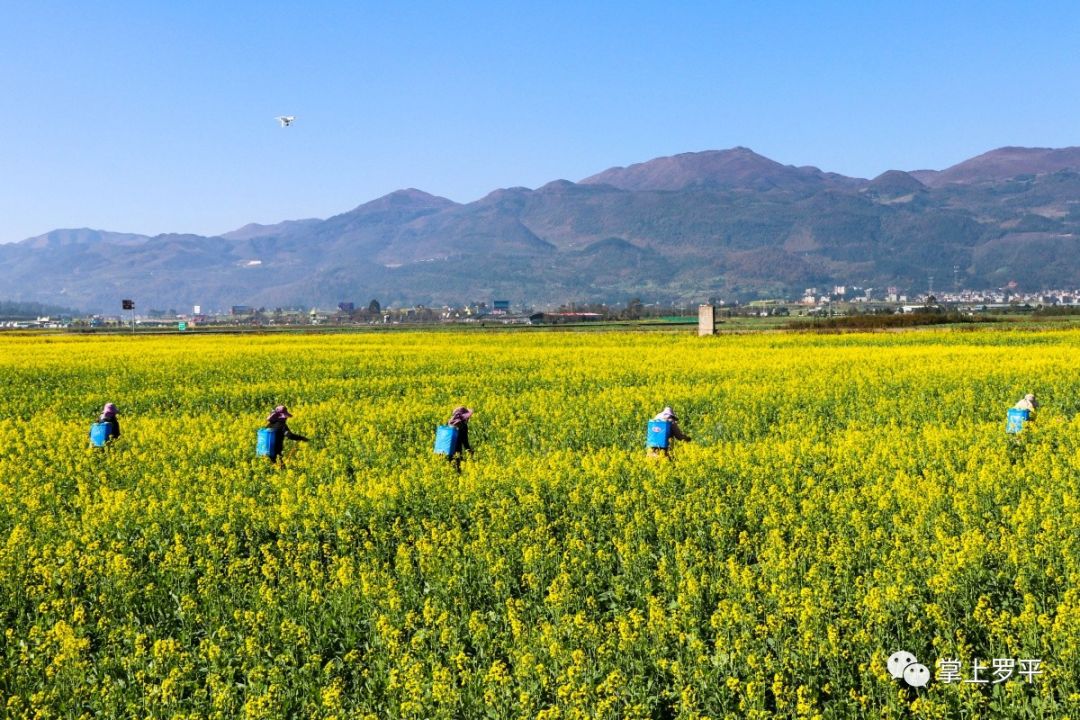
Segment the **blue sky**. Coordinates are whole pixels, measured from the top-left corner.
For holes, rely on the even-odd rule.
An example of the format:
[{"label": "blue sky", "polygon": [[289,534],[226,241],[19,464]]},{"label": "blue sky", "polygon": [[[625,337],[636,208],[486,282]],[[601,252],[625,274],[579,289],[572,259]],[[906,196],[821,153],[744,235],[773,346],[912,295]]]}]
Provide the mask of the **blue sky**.
[{"label": "blue sky", "polygon": [[[59,227],[85,227],[151,234],[170,232],[220,233],[244,224],[333,215],[399,188],[414,187],[459,201],[472,201],[499,187],[540,185],[556,178],[579,179],[609,167],[679,152],[745,146],[781,162],[871,178],[887,169],[941,168],[1002,145],[1066,146],[1080,143],[1080,3],[909,2],[904,4],[775,2],[597,3],[582,2],[508,3],[182,2],[44,2],[0,4],[0,109],[0,242],[15,241]],[[284,130],[273,119],[278,114],[296,114],[296,125]]]}]

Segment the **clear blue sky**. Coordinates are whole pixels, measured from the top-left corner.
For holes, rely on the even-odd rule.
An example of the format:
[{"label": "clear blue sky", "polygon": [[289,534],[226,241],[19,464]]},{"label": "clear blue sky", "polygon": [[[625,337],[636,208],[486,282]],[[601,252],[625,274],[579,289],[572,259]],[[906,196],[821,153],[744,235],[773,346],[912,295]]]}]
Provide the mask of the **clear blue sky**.
[{"label": "clear blue sky", "polygon": [[[888,4],[845,2],[530,3],[178,2],[12,2],[0,4],[0,242],[14,241],[61,227],[85,227],[151,234],[176,231],[214,234],[246,224],[333,215],[399,188],[415,187],[459,201],[472,201],[501,186],[537,186],[557,178],[576,180],[609,167],[674,153],[745,145],[778,161],[871,178],[887,169],[941,168],[1001,145],[1060,146],[1080,145],[1080,3],[913,2]],[[282,130],[273,119],[280,114],[297,115],[295,126]]]}]

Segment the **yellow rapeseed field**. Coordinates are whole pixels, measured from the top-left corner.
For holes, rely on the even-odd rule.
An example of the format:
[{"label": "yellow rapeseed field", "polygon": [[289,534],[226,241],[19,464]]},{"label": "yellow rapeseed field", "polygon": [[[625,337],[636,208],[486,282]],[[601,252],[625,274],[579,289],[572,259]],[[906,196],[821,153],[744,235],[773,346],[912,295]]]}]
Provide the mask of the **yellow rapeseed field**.
[{"label": "yellow rapeseed field", "polygon": [[[655,333],[395,333],[343,335],[122,337],[0,335],[0,715],[13,718],[798,718],[1080,718],[1080,333],[981,330],[841,335],[766,334],[705,338]],[[469,431],[476,451],[459,473],[432,451],[433,429],[460,403],[476,409]],[[276,404],[289,405],[292,429],[313,441],[289,447],[283,468],[255,456],[255,433]],[[645,457],[645,422],[669,404],[694,442],[677,446],[672,461]],[[119,405],[123,436],[105,451],[89,448],[88,427],[107,400]],[[1040,395],[1040,416],[1018,436],[1005,435],[1005,411],[1029,389]],[[887,659],[903,649],[934,676],[925,688],[892,677]]]}]

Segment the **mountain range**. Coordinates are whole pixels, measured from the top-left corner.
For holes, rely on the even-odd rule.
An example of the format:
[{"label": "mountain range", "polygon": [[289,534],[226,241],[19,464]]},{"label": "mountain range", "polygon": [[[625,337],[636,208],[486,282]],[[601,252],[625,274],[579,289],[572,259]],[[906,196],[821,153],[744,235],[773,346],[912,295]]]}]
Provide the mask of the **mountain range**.
[{"label": "mountain range", "polygon": [[302,219],[271,225],[252,224],[212,237],[186,234],[142,235],[84,229],[60,230],[0,247],[0,277],[7,299],[59,304],[97,311],[114,311],[122,298],[135,298],[139,308],[258,306],[332,306],[341,301],[436,305],[499,298],[539,306],[573,301],[686,300],[795,296],[807,287],[841,285],[922,290],[934,276],[938,287],[999,287],[1014,280],[1022,290],[1080,285],[1080,148],[1000,148],[942,170],[888,171],[873,179],[852,178],[811,167],[785,166],[742,147],[727,150],[687,153],[609,169],[575,183],[559,179],[535,189],[517,187],[498,190],[465,205],[414,189],[400,190],[328,219]]}]

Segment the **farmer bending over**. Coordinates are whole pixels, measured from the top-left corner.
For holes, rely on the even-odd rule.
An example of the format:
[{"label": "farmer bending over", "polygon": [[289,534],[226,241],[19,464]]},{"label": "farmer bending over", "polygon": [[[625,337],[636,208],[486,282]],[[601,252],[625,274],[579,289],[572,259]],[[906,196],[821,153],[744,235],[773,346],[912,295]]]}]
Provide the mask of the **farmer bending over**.
[{"label": "farmer bending over", "polygon": [[301,442],[309,442],[308,438],[293,432],[288,428],[287,421],[292,415],[284,405],[278,405],[267,419],[267,428],[274,430],[273,442],[268,456],[272,462],[276,462],[281,455],[285,438]]}]

